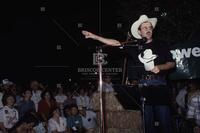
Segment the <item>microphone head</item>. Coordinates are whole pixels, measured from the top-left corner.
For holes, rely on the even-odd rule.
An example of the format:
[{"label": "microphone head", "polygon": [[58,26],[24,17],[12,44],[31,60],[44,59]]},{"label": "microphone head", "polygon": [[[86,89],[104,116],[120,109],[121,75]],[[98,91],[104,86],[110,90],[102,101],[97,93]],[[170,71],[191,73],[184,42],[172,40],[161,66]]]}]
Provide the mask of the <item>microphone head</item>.
[{"label": "microphone head", "polygon": [[143,41],[140,43],[146,43],[147,42],[147,38],[146,37],[142,37],[141,41]]}]

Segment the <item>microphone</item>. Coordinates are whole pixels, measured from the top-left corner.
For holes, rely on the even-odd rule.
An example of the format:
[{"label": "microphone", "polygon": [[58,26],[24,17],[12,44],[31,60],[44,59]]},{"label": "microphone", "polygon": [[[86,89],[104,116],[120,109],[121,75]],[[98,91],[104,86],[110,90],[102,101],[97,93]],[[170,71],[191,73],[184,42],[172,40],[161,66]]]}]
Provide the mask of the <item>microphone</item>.
[{"label": "microphone", "polygon": [[143,37],[142,39],[136,39],[128,41],[121,42],[122,45],[125,45],[130,43],[131,45],[131,43],[134,44],[141,44],[147,42],[147,38]]}]

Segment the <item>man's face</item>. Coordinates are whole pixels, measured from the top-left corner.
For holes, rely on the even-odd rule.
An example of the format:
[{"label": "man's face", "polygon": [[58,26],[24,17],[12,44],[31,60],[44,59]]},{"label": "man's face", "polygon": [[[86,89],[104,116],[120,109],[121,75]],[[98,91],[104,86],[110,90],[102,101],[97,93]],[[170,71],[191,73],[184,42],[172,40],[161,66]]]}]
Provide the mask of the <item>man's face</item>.
[{"label": "man's face", "polygon": [[149,22],[145,22],[141,24],[140,27],[138,31],[141,36],[142,37],[144,37],[148,39],[146,40],[151,40],[152,38],[153,31],[153,27],[151,23]]}]

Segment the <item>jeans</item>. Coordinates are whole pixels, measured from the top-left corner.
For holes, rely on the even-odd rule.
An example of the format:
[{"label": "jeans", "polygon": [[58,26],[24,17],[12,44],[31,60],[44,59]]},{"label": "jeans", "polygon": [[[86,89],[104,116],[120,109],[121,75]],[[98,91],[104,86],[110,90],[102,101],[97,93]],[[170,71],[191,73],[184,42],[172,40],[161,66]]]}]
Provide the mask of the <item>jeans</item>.
[{"label": "jeans", "polygon": [[171,121],[170,110],[169,106],[165,105],[145,105],[144,113],[145,127],[145,133],[172,133],[172,128]]}]

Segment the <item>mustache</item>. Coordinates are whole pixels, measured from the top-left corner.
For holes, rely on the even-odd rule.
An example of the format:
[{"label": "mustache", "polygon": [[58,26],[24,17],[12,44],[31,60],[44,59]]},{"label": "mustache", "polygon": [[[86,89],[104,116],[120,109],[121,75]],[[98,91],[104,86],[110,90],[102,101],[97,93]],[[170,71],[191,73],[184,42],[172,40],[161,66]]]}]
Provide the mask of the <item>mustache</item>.
[{"label": "mustache", "polygon": [[153,33],[149,31],[147,32],[146,33],[146,34],[150,34]]}]

